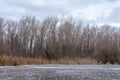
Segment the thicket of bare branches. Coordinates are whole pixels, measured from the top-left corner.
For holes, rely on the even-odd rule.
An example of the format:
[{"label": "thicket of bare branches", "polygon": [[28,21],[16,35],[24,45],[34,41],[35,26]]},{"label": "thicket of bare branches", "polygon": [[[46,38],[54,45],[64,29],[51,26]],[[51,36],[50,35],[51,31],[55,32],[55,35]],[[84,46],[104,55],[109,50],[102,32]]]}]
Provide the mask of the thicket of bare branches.
[{"label": "thicket of bare branches", "polygon": [[120,55],[120,30],[117,30],[120,28],[115,28],[108,25],[104,25],[100,27],[96,25],[89,26],[89,25],[84,26],[82,23],[83,22],[75,22],[71,19],[60,20],[59,18],[55,17],[49,17],[42,21],[41,22],[34,17],[30,17],[26,16],[19,20],[20,21],[5,20],[2,18],[0,18],[0,53],[14,56],[31,57],[40,57],[45,58],[50,60],[54,59],[57,60],[64,57],[72,58],[79,57],[90,57],[95,58],[98,62],[102,61],[104,63],[108,62],[113,63],[120,63],[120,59],[119,61]]}]

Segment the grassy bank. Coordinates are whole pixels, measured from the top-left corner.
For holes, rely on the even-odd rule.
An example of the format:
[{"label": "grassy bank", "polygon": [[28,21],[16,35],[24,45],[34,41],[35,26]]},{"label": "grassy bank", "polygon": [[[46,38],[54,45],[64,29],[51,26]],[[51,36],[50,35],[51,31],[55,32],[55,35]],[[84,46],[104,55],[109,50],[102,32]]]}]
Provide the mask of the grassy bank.
[{"label": "grassy bank", "polygon": [[97,64],[97,63],[94,59],[88,58],[73,58],[75,59],[71,58],[63,58],[56,61],[57,60],[49,60],[41,58],[30,58],[16,57],[4,55],[3,55],[1,56],[0,57],[0,65],[3,66],[12,66],[21,65],[34,64],[38,64],[36,65],[41,64]]},{"label": "grassy bank", "polygon": [[33,64],[44,64],[45,62],[49,62],[47,60],[40,58],[34,58],[36,59],[30,58],[16,57],[4,55],[3,55],[1,56],[0,57],[0,65],[4,66],[5,65],[9,66],[14,65],[15,66],[16,65],[20,65]]}]

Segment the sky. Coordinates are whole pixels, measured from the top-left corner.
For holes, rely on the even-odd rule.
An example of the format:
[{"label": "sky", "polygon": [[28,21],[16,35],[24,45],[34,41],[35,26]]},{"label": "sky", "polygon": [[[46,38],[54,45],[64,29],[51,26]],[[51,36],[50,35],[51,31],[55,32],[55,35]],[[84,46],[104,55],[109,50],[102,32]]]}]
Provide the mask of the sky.
[{"label": "sky", "polygon": [[105,24],[109,24],[117,26],[120,26],[120,0],[0,0],[0,17],[2,17],[6,19],[10,19],[17,20],[21,18],[21,17],[25,15],[34,16],[41,20],[49,16],[56,16],[60,18],[65,18],[72,17],[74,19],[78,20],[82,20],[84,22],[88,23]]}]

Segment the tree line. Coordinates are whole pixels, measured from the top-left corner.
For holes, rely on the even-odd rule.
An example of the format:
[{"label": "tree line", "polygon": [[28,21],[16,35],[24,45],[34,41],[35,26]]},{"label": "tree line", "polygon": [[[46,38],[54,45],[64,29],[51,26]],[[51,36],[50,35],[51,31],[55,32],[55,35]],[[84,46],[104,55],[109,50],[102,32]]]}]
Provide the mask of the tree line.
[{"label": "tree line", "polygon": [[120,63],[120,59],[119,61],[120,55],[120,30],[118,27],[114,27],[109,25],[104,25],[100,26],[96,25],[85,25],[80,21],[75,21],[71,18],[67,19],[60,19],[56,17],[48,17],[45,19],[41,21],[36,19],[35,17],[25,16],[19,20],[13,21],[15,20],[6,20],[2,18],[0,18],[0,52],[1,56],[3,54],[21,57],[31,57],[35,58],[36,57],[40,57],[45,58],[51,60],[53,59],[56,60],[60,59],[64,57],[71,58],[80,57],[90,57],[95,59],[99,62],[102,61],[102,63],[110,62],[111,63]]}]

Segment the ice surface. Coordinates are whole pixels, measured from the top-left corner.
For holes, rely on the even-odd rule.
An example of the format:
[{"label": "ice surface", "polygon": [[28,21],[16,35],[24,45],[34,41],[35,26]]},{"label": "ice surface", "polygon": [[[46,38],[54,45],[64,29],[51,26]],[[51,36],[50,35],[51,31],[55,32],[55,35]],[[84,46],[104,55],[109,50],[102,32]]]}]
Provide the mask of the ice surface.
[{"label": "ice surface", "polygon": [[14,66],[0,66],[0,80],[120,80],[120,66],[118,65],[67,65],[51,64],[48,64],[44,65],[30,65]]}]

